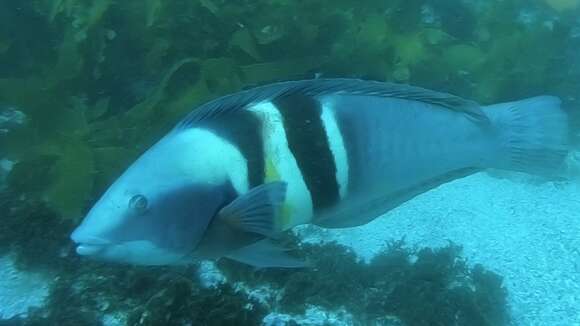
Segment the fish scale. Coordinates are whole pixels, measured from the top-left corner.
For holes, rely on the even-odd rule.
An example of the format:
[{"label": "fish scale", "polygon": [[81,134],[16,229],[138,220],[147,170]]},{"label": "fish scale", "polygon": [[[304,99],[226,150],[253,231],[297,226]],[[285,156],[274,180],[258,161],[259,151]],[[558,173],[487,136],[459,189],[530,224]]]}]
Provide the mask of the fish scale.
[{"label": "fish scale", "polygon": [[[567,116],[560,108],[560,100],[547,95],[519,101],[485,106],[452,95],[410,86],[350,79],[316,79],[271,84],[219,98],[192,111],[167,135],[139,158],[107,191],[72,234],[79,254],[107,260],[145,265],[183,264],[198,259],[230,258],[259,267],[299,267],[305,264],[290,257],[272,241],[280,232],[301,224],[311,223],[330,228],[352,227],[365,224],[407,201],[442,184],[488,168],[519,171],[549,176],[557,174],[568,150]],[[137,208],[129,203],[140,202]]]}]

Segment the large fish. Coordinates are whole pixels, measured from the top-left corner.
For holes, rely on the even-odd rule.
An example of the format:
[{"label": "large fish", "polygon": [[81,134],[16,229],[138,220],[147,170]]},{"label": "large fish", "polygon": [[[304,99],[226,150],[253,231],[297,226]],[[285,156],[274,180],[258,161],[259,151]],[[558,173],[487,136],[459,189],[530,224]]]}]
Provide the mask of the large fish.
[{"label": "large fish", "polygon": [[310,223],[329,228],[353,227],[364,224],[422,193],[449,181],[489,168],[495,168],[541,174],[553,174],[560,167],[567,152],[567,118],[557,97],[542,96],[515,102],[485,106],[451,95],[409,86],[349,79],[316,79],[272,84],[217,99],[194,110],[169,133],[140,157],[103,195],[72,235],[78,254],[113,261],[145,265],[181,264],[194,260],[226,257],[257,266],[294,266],[300,264],[284,255],[284,248],[277,248],[270,239],[295,226]]}]

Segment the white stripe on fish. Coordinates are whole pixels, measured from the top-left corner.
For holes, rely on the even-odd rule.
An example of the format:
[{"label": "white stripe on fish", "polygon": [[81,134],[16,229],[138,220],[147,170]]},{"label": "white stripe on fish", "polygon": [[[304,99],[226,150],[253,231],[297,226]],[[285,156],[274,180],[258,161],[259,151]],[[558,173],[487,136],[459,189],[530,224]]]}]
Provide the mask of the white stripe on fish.
[{"label": "white stripe on fish", "polygon": [[263,122],[263,132],[265,160],[271,163],[279,176],[279,180],[287,182],[287,196],[286,203],[290,209],[290,219],[292,226],[309,222],[313,214],[313,208],[311,196],[295,158],[289,148],[284,128],[282,116],[273,103],[267,101],[248,107],[248,110],[255,113]]},{"label": "white stripe on fish", "polygon": [[331,152],[333,156],[336,168],[336,180],[339,186],[339,190],[340,198],[342,199],[346,197],[348,189],[349,171],[348,159],[344,142],[343,137],[339,129],[335,115],[334,108],[334,103],[331,97],[325,97],[320,99],[322,110],[321,118],[327,137]]},{"label": "white stripe on fish", "polygon": [[[181,174],[193,182],[205,182],[213,184],[219,184],[230,181],[237,193],[246,193],[249,189],[247,163],[246,159],[242,154],[237,147],[210,131],[200,128],[192,128],[178,133],[174,133],[168,141],[175,142],[175,146],[180,149],[178,164],[178,168]],[[213,162],[214,164],[208,164],[209,162]]]}]

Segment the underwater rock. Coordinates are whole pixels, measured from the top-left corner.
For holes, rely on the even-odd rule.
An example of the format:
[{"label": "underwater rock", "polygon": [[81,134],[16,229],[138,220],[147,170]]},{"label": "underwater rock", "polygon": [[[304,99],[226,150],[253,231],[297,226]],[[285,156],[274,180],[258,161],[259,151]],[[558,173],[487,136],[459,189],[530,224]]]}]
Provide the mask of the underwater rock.
[{"label": "underwater rock", "polygon": [[49,270],[60,265],[64,254],[70,249],[70,241],[67,234],[72,229],[72,222],[63,219],[45,204],[37,200],[33,200],[9,187],[0,192],[0,216],[3,220],[0,224],[0,252],[10,250],[17,268],[29,270]]},{"label": "underwater rock", "polygon": [[200,265],[198,271],[198,275],[201,286],[205,288],[215,288],[219,285],[224,283],[227,281],[225,277],[221,272],[215,265],[215,263],[208,261],[203,261]]},{"label": "underwater rock", "polygon": [[4,108],[0,108],[0,136],[9,132],[10,130],[23,125],[26,123],[27,119],[26,115],[21,111],[13,107],[6,107]]},{"label": "underwater rock", "polygon": [[449,325],[456,319],[458,325],[507,325],[509,318],[505,290],[500,276],[485,270],[480,266],[470,268],[460,256],[461,248],[453,245],[435,250],[426,248],[420,250],[407,248],[402,240],[390,244],[369,262],[361,261],[350,248],[335,243],[315,244],[302,243],[299,253],[312,264],[312,268],[300,270],[255,270],[234,262],[220,262],[219,266],[230,280],[244,282],[244,293],[250,293],[255,289],[270,283],[270,291],[265,304],[271,311],[262,321],[267,325]]},{"label": "underwater rock", "polygon": [[[290,326],[294,325],[309,326],[348,326],[356,324],[352,315],[343,309],[336,311],[328,311],[316,306],[310,305],[306,310],[306,312],[302,315],[294,315],[274,312],[269,314],[263,319],[262,324],[264,326]],[[394,326],[395,324],[386,323],[381,325],[389,326],[390,325]]]},{"label": "underwater rock", "polygon": [[275,308],[277,303],[280,299],[282,295],[281,290],[274,288],[268,284],[264,285],[259,285],[249,286],[243,282],[236,282],[234,285],[234,289],[239,292],[243,293],[253,300],[260,303],[266,307],[271,310]]},{"label": "underwater rock", "polygon": [[[45,184],[63,194],[58,202],[75,202],[78,213],[117,172],[116,162],[127,161],[161,129],[191,105],[247,84],[282,79],[314,69],[330,76],[374,76],[419,84],[491,102],[524,93],[551,92],[564,97],[576,95],[580,70],[576,45],[563,38],[580,39],[580,21],[567,33],[567,20],[580,0],[502,1],[461,0],[455,1],[370,1],[361,6],[349,1],[241,1],[212,0],[167,2],[148,0],[143,3],[106,0],[98,3],[61,0],[57,1],[3,2],[0,12],[0,53],[2,60],[2,99],[17,106],[6,109],[0,105],[0,140],[14,138],[28,120],[47,126],[43,131],[66,130],[82,137],[64,137],[50,146],[63,149],[55,183],[43,183],[43,157],[22,170],[34,186]],[[175,323],[186,320],[174,315],[181,309],[216,318],[212,322],[224,324],[233,316],[220,306],[232,307],[248,326],[268,321],[282,325],[330,318],[340,295],[365,290],[359,277],[368,273],[354,257],[333,247],[319,247],[330,251],[320,259],[322,273],[303,271],[273,273],[260,279],[250,275],[232,284],[213,263],[202,263],[198,272],[188,271],[182,274],[195,284],[168,279],[166,269],[111,269],[58,255],[67,252],[69,223],[61,222],[58,214],[49,213],[25,199],[5,204],[0,200],[0,249],[15,249],[15,262],[28,268],[57,268],[63,284],[53,289],[53,316],[61,313],[74,324],[127,325],[134,317],[145,324],[162,323],[168,313]],[[578,248],[572,216],[577,210],[576,193],[557,192],[556,186],[542,191],[489,180],[478,175],[476,181],[458,183],[443,195],[431,194],[388,219],[360,230],[334,233],[361,256],[375,256],[377,243],[403,234],[423,247],[449,238],[462,240],[469,258],[489,259],[485,264],[506,277],[512,300],[520,324],[554,324],[580,320],[576,306],[566,300],[579,300],[577,284],[539,283],[537,275],[551,276],[559,282],[568,278],[554,274],[579,275],[571,266]],[[66,291],[66,279],[86,277],[87,295]],[[580,152],[569,157],[569,172],[580,177]],[[369,289],[367,294],[383,300],[387,280]],[[566,232],[539,242],[549,223]],[[199,308],[184,298],[181,288],[191,288],[202,304]],[[15,162],[0,159],[0,190],[4,178]],[[68,109],[74,98],[88,97],[85,111]],[[332,237],[333,230],[318,230],[309,235],[313,242]],[[381,326],[400,323],[398,317],[384,315],[375,319]],[[487,205],[462,206],[466,192]],[[570,48],[570,64],[560,62],[562,41]],[[543,243],[528,259],[519,256],[533,243]],[[195,63],[187,64],[164,76],[182,58],[195,58]],[[89,126],[78,122],[76,111],[89,115]],[[228,41],[241,26],[247,26],[232,45]],[[282,298],[293,305],[270,310]],[[524,291],[535,287],[544,292],[538,297]],[[100,184],[90,189],[69,186],[75,184]],[[42,318],[35,324],[46,325],[59,320]],[[148,300],[174,304],[155,308]],[[399,282],[399,294],[413,288]],[[534,232],[521,234],[519,224]],[[527,207],[513,208],[515,202],[525,202]],[[249,299],[253,301],[254,310],[245,309]],[[55,128],[53,122],[62,123],[70,128]],[[60,271],[61,257],[69,266]],[[0,286],[0,297],[11,291]],[[572,91],[562,92],[564,81]],[[31,192],[24,192],[21,198],[31,198]],[[458,201],[460,205],[449,207],[449,201]],[[546,316],[554,317],[555,323],[546,322]],[[409,267],[402,257],[399,266]],[[545,254],[548,247],[558,254]],[[306,299],[316,303],[307,308]],[[528,210],[528,215],[511,212]],[[68,310],[57,308],[77,304]],[[103,299],[93,303],[91,296]],[[520,189],[519,196],[509,195]],[[492,193],[493,197],[475,195]],[[208,321],[191,319],[190,323]]]},{"label": "underwater rock", "polygon": [[11,319],[16,317],[21,318],[26,318],[30,308],[43,306],[49,293],[50,281],[50,277],[41,273],[22,271],[16,268],[14,261],[9,255],[0,256],[0,320]]},{"label": "underwater rock", "polygon": [[126,326],[127,324],[127,316],[126,316],[122,314],[119,313],[115,314],[105,314],[102,319],[102,322],[103,326]]},{"label": "underwater rock", "polygon": [[15,163],[16,162],[6,159],[0,159],[0,190],[4,189],[6,186],[6,179],[8,175],[12,169]]},{"label": "underwater rock", "polygon": [[[436,250],[426,249],[418,250],[405,248],[402,241],[392,243],[369,262],[361,261],[350,248],[335,243],[319,244],[301,243],[298,237],[290,235],[280,240],[293,249],[292,253],[311,262],[313,267],[305,269],[271,269],[259,270],[231,261],[220,261],[216,264],[203,262],[197,266],[165,267],[131,267],[84,261],[71,254],[72,248],[58,256],[53,250],[62,246],[62,239],[56,235],[35,245],[47,252],[48,262],[38,261],[38,249],[23,247],[24,239],[16,238],[3,244],[16,243],[21,262],[27,268],[47,268],[56,276],[50,284],[50,292],[45,298],[45,305],[32,310],[23,323],[29,325],[259,325],[345,325],[370,324],[396,326],[401,325],[423,325],[430,320],[445,326],[452,316],[459,316],[464,325],[503,325],[506,315],[505,294],[500,277],[481,268],[469,270],[459,255],[460,248],[452,246]],[[38,224],[27,224],[37,232],[52,229],[66,235],[70,225],[50,224],[56,217],[47,207],[24,201],[14,201],[12,205],[31,205],[27,208],[16,208],[27,221],[33,217],[38,219]],[[9,217],[7,227],[0,235],[7,234],[16,222],[15,216]],[[482,318],[492,320],[491,324],[481,323]],[[421,315],[414,314],[421,307]],[[43,238],[30,233],[33,238]]]}]

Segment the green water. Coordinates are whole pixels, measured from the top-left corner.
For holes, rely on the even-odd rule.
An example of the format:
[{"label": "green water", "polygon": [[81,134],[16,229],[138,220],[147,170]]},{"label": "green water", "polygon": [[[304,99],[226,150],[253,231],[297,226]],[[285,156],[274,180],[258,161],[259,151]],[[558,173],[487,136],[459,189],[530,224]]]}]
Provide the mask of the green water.
[{"label": "green water", "polygon": [[[62,277],[52,288],[48,306],[15,323],[42,325],[99,325],[105,315],[123,315],[121,323],[140,325],[256,325],[273,309],[287,313],[303,312],[308,302],[326,308],[346,307],[361,325],[451,325],[452,316],[459,316],[460,325],[503,325],[509,320],[500,276],[484,270],[471,270],[449,257],[461,254],[454,246],[440,252],[422,252],[423,265],[412,265],[406,258],[413,253],[394,246],[383,258],[389,264],[362,265],[345,248],[309,247],[298,255],[317,253],[317,271],[255,273],[227,262],[221,266],[232,279],[286,289],[287,296],[274,305],[260,303],[224,284],[217,289],[202,288],[194,276],[196,268],[123,268],[78,260],[67,236],[95,200],[129,163],[197,105],[225,94],[274,81],[323,77],[350,77],[406,83],[447,92],[488,104],[543,94],[558,95],[573,118],[580,86],[580,6],[577,1],[373,0],[296,1],[282,0],[227,1],[223,0],[116,0],[83,1],[73,0],[0,1],[0,157],[3,161],[0,177],[0,252],[13,252],[22,270],[42,270]],[[474,278],[454,291],[447,287],[463,275]],[[434,280],[423,287],[415,285],[426,278]],[[70,290],[81,279],[82,292]],[[388,291],[394,291],[399,297],[388,297]],[[337,253],[325,258],[325,250]],[[324,273],[336,273],[331,281]],[[367,289],[381,289],[379,295]],[[400,285],[388,287],[389,281]]]}]

